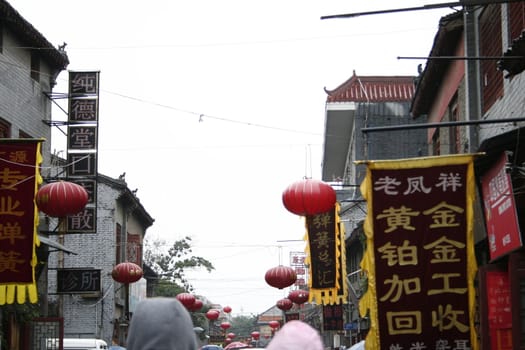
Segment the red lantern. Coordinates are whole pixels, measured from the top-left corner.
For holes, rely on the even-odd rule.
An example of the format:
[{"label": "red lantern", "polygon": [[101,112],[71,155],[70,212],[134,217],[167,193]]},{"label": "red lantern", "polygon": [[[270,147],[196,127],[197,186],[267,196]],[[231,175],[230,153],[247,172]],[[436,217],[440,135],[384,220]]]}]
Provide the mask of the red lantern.
[{"label": "red lantern", "polygon": [[260,337],[260,332],[256,331],[254,331],[251,333],[251,337],[255,340],[258,340]]},{"label": "red lantern", "polygon": [[302,304],[308,301],[309,297],[309,292],[305,290],[294,290],[289,293],[288,298],[289,299],[293,302],[297,304]]},{"label": "red lantern", "polygon": [[235,333],[231,332],[227,334],[227,338],[234,339],[236,335]]},{"label": "red lantern", "polygon": [[220,315],[219,311],[214,309],[211,309],[207,311],[205,315],[208,320],[214,320],[218,319],[219,315]]},{"label": "red lantern", "polygon": [[176,299],[183,304],[186,308],[190,308],[195,302],[196,299],[195,296],[189,293],[180,293],[176,295]]},{"label": "red lantern", "polygon": [[224,330],[226,330],[230,328],[231,326],[232,325],[228,322],[223,322],[220,324],[220,328]]},{"label": "red lantern", "polygon": [[203,302],[201,300],[197,299],[195,299],[194,303],[187,309],[193,312],[198,311],[202,308],[203,304]]},{"label": "red lantern", "polygon": [[76,214],[83,210],[88,201],[88,194],[84,187],[74,183],[65,181],[58,181],[41,186],[36,195],[35,201],[39,209],[46,214],[53,217],[63,217]]},{"label": "red lantern", "polygon": [[224,312],[226,313],[230,313],[232,310],[233,309],[229,306],[225,306],[223,309]]},{"label": "red lantern", "polygon": [[265,277],[266,282],[271,286],[277,288],[282,289],[291,285],[295,283],[297,279],[296,273],[294,269],[290,267],[280,265],[276,267],[270,269],[266,272]]},{"label": "red lantern", "polygon": [[282,201],[287,210],[293,213],[301,216],[314,215],[330,211],[335,206],[336,200],[336,194],[334,189],[329,185],[321,181],[312,179],[307,179],[295,182],[286,188],[282,195]]},{"label": "red lantern", "polygon": [[290,310],[292,308],[293,304],[293,303],[290,299],[286,298],[284,298],[279,300],[278,300],[276,304],[278,308],[284,311]]},{"label": "red lantern", "polygon": [[274,330],[280,327],[280,323],[278,321],[274,320],[273,320],[268,323],[268,324],[272,329],[273,330]]},{"label": "red lantern", "polygon": [[120,283],[127,284],[135,282],[139,280],[143,275],[143,271],[141,267],[131,262],[124,262],[120,263],[113,268],[111,275],[114,280]]}]

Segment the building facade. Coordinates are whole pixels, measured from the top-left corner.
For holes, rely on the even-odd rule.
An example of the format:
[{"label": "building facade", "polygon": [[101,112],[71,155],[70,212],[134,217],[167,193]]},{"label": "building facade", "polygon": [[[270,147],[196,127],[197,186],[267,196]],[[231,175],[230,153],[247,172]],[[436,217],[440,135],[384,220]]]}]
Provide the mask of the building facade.
[{"label": "building facade", "polygon": [[[115,342],[124,346],[130,317],[137,302],[146,297],[146,283],[144,279],[130,285],[128,290],[124,284],[114,281],[111,274],[113,269],[118,263],[129,261],[142,267],[142,244],[147,229],[154,221],[144,208],[133,192],[129,190],[124,179],[115,179],[99,174],[97,178],[98,189],[96,234],[66,234],[54,238],[75,254],[59,253],[50,259],[48,269],[48,299],[50,313],[64,318],[64,338],[101,338],[109,344]],[[76,288],[69,292],[59,285],[58,271],[73,276],[76,270],[83,271],[82,276],[87,280],[94,278],[99,280],[91,283],[99,283],[97,290]]]},{"label": "building facade", "polygon": [[482,349],[522,349],[525,342],[523,289],[525,253],[521,229],[525,223],[525,219],[522,214],[525,202],[522,194],[523,176],[522,168],[525,161],[523,142],[524,124],[523,105],[525,40],[523,33],[525,26],[525,4],[521,1],[496,4],[489,3],[478,6],[466,6],[460,11],[442,18],[429,56],[437,57],[428,60],[415,96],[411,111],[415,118],[426,114],[433,127],[427,129],[427,141],[430,154],[479,153],[475,162],[479,196],[475,230],[476,252],[479,268],[477,305],[479,320],[479,338]]},{"label": "building facade", "polygon": [[[135,193],[128,188],[123,175],[118,180],[97,173],[96,178],[96,228],[94,233],[82,234],[65,232],[60,220],[48,216],[41,212],[39,216],[36,274],[38,297],[37,304],[19,303],[0,305],[0,343],[2,349],[34,349],[47,338],[67,337],[102,338],[110,345],[113,341],[124,346],[130,317],[137,302],[146,296],[146,283],[144,279],[127,286],[113,280],[111,272],[119,262],[130,261],[142,267],[142,244],[146,230],[152,225],[154,220],[145,210]],[[51,131],[55,124],[52,117],[53,89],[57,76],[68,67],[69,61],[63,46],[56,48],[6,1],[0,0],[0,139],[28,138],[42,140],[41,145],[42,162],[40,171],[44,183],[64,178],[66,161],[51,153]]]},{"label": "building facade", "polygon": [[[50,97],[58,75],[67,68],[69,61],[67,55],[63,49],[54,47],[43,35],[28,22],[7,2],[2,0],[0,4],[0,138],[11,139],[26,138],[43,140],[41,144],[41,152],[43,159],[41,170],[42,175],[46,177],[51,165],[51,119],[52,101]],[[28,335],[21,320],[26,320],[21,316],[34,315],[43,315],[46,311],[42,304],[34,305],[30,308],[20,305],[0,305],[0,343],[3,347],[6,343],[11,350],[21,348],[25,345]],[[39,301],[44,293],[45,289],[39,288],[46,285],[41,263],[36,266],[35,277],[38,283]],[[36,253],[40,262],[44,262],[48,256],[55,248],[50,248],[46,243],[42,243]],[[49,242],[45,238],[41,241]],[[44,221],[41,227],[45,227]]]},{"label": "building facade", "polygon": [[415,90],[416,76],[357,76],[354,71],[353,76],[335,89],[327,92],[322,172],[322,180],[332,185],[337,192],[337,201],[341,204],[340,217],[345,226],[346,237],[347,267],[349,290],[349,302],[346,306],[345,319],[346,326],[344,344],[348,346],[358,342],[366,336],[369,325],[366,319],[359,316],[358,309],[359,299],[366,289],[366,280],[360,271],[360,262],[363,255],[364,241],[363,223],[366,213],[366,205],[360,192],[359,187],[365,176],[365,167],[356,163],[357,161],[380,160],[423,156],[427,154],[426,135],[424,130],[416,129],[382,132],[381,129],[404,124],[415,124],[409,113]]}]

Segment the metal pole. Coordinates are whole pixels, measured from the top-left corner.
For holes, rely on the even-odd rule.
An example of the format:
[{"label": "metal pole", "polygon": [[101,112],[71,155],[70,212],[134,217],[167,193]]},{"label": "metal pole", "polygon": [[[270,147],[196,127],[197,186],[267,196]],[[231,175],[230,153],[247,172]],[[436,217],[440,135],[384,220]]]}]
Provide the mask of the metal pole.
[{"label": "metal pole", "polygon": [[413,124],[405,124],[393,126],[372,127],[366,128],[361,128],[362,133],[383,131],[404,130],[413,129],[432,128],[447,127],[451,126],[472,125],[491,124],[520,122],[525,121],[525,116],[520,118],[491,119],[489,120],[470,120],[466,121],[446,122],[427,123]]}]

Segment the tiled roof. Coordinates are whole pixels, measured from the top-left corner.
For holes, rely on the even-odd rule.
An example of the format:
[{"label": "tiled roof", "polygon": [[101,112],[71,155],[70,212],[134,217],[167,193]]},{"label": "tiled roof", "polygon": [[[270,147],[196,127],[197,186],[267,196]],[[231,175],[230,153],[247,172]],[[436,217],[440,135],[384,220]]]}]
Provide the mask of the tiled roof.
[{"label": "tiled roof", "polygon": [[414,76],[357,76],[354,71],[353,76],[334,90],[324,90],[328,94],[327,103],[348,102],[386,102],[411,101],[415,91]]},{"label": "tiled roof", "polygon": [[5,0],[0,0],[0,23],[8,28],[18,35],[26,44],[28,46],[41,50],[42,54],[52,66],[61,69],[65,69],[69,63],[66,53],[57,49],[38,31],[27,21]]}]

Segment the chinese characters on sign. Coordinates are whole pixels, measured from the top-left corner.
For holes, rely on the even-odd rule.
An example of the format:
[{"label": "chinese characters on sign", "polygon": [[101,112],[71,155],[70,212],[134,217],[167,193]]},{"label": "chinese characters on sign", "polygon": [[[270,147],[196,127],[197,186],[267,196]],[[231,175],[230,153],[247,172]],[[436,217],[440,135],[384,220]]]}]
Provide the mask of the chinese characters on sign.
[{"label": "chinese characters on sign", "polygon": [[[37,181],[41,181],[38,166],[40,162],[40,146],[41,140],[21,139],[9,139],[0,142],[0,273],[0,285],[17,286],[18,300],[25,300],[25,287],[28,286],[30,301],[33,303],[37,301],[34,267],[36,265],[35,246],[36,227],[37,225],[35,204],[34,200]],[[0,305],[13,302],[15,288],[10,288],[12,295],[5,295],[4,291],[0,293]]]},{"label": "chinese characters on sign", "polygon": [[506,172],[507,155],[503,152],[498,162],[481,179],[483,198],[490,255],[491,259],[495,259],[504,255],[522,246],[521,236],[517,216],[510,174]]},{"label": "chinese characters on sign", "polygon": [[90,269],[59,269],[57,272],[57,294],[82,293],[92,293],[101,291],[101,281],[100,270]]},{"label": "chinese characters on sign", "polygon": [[343,307],[342,303],[337,305],[323,305],[323,331],[340,331],[344,329],[343,314]]},{"label": "chinese characters on sign", "polygon": [[346,259],[344,237],[344,229],[339,218],[339,204],[336,203],[335,207],[331,211],[306,217],[306,222],[308,242],[307,249],[308,252],[307,257],[310,277],[308,280],[310,300],[314,300],[321,305],[347,303],[348,291],[346,281]]},{"label": "chinese characters on sign", "polygon": [[296,286],[303,287],[307,285],[307,268],[305,264],[306,253],[302,252],[290,252],[290,266],[295,270],[297,277],[295,284]]},{"label": "chinese characters on sign", "polygon": [[512,324],[511,301],[511,297],[509,277],[507,271],[486,271],[485,281],[487,294],[488,323],[492,349],[512,350]]},{"label": "chinese characters on sign", "polygon": [[378,348],[392,349],[429,348],[455,348],[470,349],[473,329],[473,279],[475,268],[475,260],[473,252],[472,227],[473,166],[470,157],[457,157],[456,163],[449,157],[438,164],[434,163],[441,157],[395,162],[370,162],[364,188],[369,210],[367,219],[373,232],[368,232],[367,249],[364,259],[370,264],[365,266],[371,280],[375,280],[375,287],[370,285],[364,302],[377,322],[378,328],[372,331],[379,334]]},{"label": "chinese characters on sign", "polygon": [[67,218],[66,229],[67,233],[96,233],[96,203],[98,163],[97,157],[98,145],[98,115],[99,93],[99,72],[75,72],[71,71],[69,77],[69,104],[67,144],[68,148],[67,163],[68,161],[67,175],[70,180],[85,187],[89,195],[88,204],[82,212]]}]

